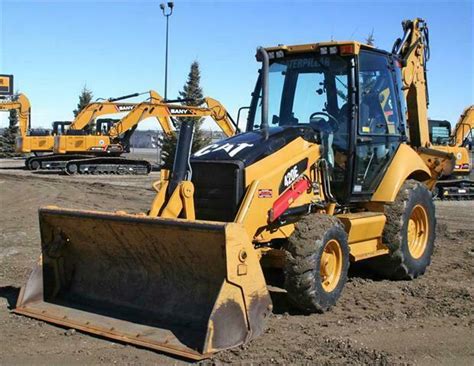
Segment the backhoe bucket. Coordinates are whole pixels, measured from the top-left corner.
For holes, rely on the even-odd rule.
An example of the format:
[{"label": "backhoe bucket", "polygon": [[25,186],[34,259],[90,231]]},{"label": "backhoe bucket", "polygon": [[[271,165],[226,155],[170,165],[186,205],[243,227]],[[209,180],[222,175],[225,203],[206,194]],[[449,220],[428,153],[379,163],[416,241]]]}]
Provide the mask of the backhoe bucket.
[{"label": "backhoe bucket", "polygon": [[70,210],[48,207],[39,210],[42,247],[42,258],[21,291],[15,312],[86,332],[194,359],[209,357],[214,352],[240,345],[259,335],[262,331],[264,318],[271,312],[271,303],[257,254],[244,228],[238,224],[156,218],[136,215]]}]

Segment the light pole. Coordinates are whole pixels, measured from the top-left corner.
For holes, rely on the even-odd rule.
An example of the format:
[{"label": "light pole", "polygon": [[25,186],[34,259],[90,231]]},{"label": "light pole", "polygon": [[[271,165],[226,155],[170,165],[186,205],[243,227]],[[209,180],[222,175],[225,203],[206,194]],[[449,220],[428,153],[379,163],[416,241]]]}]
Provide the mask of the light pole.
[{"label": "light pole", "polygon": [[161,3],[160,6],[161,11],[162,10],[163,14],[166,18],[166,41],[165,62],[165,76],[164,97],[166,101],[167,99],[167,89],[168,67],[168,45],[169,23],[169,18],[172,14],[173,13],[174,3],[172,2],[169,2],[165,3]]}]

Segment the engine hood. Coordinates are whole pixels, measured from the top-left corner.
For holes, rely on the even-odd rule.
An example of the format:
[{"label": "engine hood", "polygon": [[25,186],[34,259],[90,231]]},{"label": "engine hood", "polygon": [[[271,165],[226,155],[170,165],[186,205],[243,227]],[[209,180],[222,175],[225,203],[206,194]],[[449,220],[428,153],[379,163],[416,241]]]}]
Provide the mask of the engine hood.
[{"label": "engine hood", "polygon": [[221,140],[198,151],[191,156],[191,161],[238,161],[242,162],[244,166],[248,166],[272,154],[297,138],[301,137],[308,141],[316,142],[316,132],[310,127],[289,127],[276,127],[269,129],[269,138],[265,139],[262,131],[253,131],[240,134]]}]

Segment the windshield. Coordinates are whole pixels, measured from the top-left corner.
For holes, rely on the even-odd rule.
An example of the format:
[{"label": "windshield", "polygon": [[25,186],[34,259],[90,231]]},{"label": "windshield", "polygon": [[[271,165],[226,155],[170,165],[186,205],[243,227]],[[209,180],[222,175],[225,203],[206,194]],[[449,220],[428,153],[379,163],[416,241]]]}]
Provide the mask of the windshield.
[{"label": "windshield", "polygon": [[447,145],[450,141],[450,126],[449,122],[445,121],[429,120],[429,126],[430,140],[433,144],[438,145]]},{"label": "windshield", "polygon": [[[302,57],[274,60],[271,64],[269,70],[269,121],[270,127],[300,125],[310,125],[318,130],[328,128],[332,125],[337,125],[342,118],[347,119],[348,83],[348,78],[350,67],[349,58],[344,58],[336,55],[328,56],[311,55]],[[252,129],[260,129],[261,119],[261,91],[256,106]]]}]

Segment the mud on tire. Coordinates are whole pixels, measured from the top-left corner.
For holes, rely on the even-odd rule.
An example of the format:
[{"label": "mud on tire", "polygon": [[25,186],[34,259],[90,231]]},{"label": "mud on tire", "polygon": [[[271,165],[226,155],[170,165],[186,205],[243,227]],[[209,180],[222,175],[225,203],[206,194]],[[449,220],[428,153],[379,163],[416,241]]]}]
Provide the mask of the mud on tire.
[{"label": "mud on tire", "polygon": [[[404,183],[397,196],[394,202],[385,206],[385,213],[387,220],[383,234],[383,243],[389,248],[390,252],[388,255],[368,260],[368,264],[373,271],[386,278],[396,280],[400,280],[413,279],[423,274],[431,261],[431,256],[433,252],[436,233],[436,227],[435,208],[431,192],[421,183],[413,180],[409,180]],[[410,250],[408,235],[410,220],[416,207],[421,207],[426,214],[427,230],[426,237],[427,235],[426,243],[423,250],[419,250],[415,257]]]},{"label": "mud on tire", "polygon": [[[290,303],[296,308],[306,313],[323,312],[327,310],[336,303],[347,280],[347,273],[349,265],[349,249],[347,241],[347,235],[341,223],[337,218],[326,215],[312,214],[301,219],[296,225],[296,229],[286,243],[285,285]],[[334,283],[334,288],[325,289],[323,285],[323,276],[321,272],[321,261],[327,244],[337,242],[340,249],[340,274]]]}]

